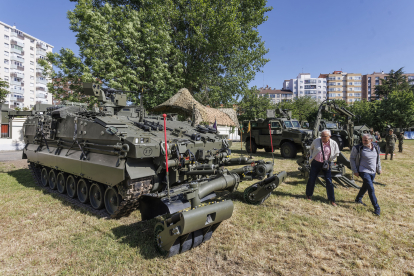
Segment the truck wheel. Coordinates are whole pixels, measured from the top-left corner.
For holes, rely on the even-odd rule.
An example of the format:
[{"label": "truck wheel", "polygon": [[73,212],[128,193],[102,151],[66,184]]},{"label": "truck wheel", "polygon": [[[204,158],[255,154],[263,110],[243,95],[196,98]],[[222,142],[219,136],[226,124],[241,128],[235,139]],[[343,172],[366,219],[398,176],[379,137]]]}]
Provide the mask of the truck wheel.
[{"label": "truck wheel", "polygon": [[265,147],[264,150],[265,148],[265,152],[272,152],[272,148],[270,147]]},{"label": "truck wheel", "polygon": [[344,147],[344,144],[342,138],[337,136],[332,136],[331,139],[335,141],[338,145],[340,151],[342,151]]},{"label": "truck wheel", "polygon": [[249,152],[256,153],[257,151],[257,146],[254,140],[252,138],[251,142],[251,146],[252,148],[250,151],[250,139],[247,139],[246,142],[246,146],[245,146],[247,153],[251,153]]},{"label": "truck wheel", "polygon": [[297,150],[294,144],[290,142],[284,142],[281,146],[281,153],[282,157],[287,158],[295,158],[297,154]]}]

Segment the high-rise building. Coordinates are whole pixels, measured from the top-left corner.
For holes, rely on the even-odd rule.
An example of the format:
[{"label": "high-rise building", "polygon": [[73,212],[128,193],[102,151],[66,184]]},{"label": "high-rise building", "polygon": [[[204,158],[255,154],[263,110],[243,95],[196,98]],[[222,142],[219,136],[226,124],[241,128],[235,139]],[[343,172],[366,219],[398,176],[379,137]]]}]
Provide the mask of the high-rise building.
[{"label": "high-rise building", "polygon": [[330,74],[323,74],[326,78],[328,86],[327,85],[328,95],[328,99],[340,99],[352,104],[353,102],[361,100],[361,82],[362,76],[358,73],[348,73],[340,71],[335,71]]},{"label": "high-rise building", "polygon": [[42,75],[43,69],[38,63],[38,59],[44,59],[47,52],[52,52],[53,46],[19,30],[14,26],[10,26],[0,21],[0,78],[8,82],[10,92],[7,97],[5,102],[11,108],[21,108],[25,107],[32,108],[37,102],[46,103],[52,103],[52,96],[48,93],[46,84],[50,81]]},{"label": "high-rise building", "polygon": [[318,101],[322,101],[326,99],[326,79],[322,78],[311,78],[311,74],[307,73],[300,73],[296,79],[285,80],[283,83],[283,90],[289,90],[293,92],[293,96],[294,98],[306,96],[310,96]]},{"label": "high-rise building", "polygon": [[[362,99],[368,100],[369,101],[374,100],[379,98],[375,93],[375,87],[378,85],[382,84],[381,78],[382,79],[387,79],[388,74],[384,74],[383,70],[382,72],[374,72],[371,74],[367,74],[362,76]],[[403,74],[408,77],[407,78],[408,82],[412,85],[414,85],[414,73],[406,73],[408,74]]]}]

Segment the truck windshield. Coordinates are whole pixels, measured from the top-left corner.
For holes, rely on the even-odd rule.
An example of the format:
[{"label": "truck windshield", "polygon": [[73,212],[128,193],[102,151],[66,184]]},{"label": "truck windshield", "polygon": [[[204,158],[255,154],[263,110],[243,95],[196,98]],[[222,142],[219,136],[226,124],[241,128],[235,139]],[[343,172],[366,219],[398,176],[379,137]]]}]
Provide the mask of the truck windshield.
[{"label": "truck windshield", "polygon": [[329,129],[336,129],[337,128],[337,124],[335,123],[326,123],[326,127]]},{"label": "truck windshield", "polygon": [[292,128],[293,126],[291,122],[289,121],[284,121],[284,126],[285,124],[286,128]]},{"label": "truck windshield", "polygon": [[300,125],[298,121],[292,121],[293,127],[298,128],[300,128]]},{"label": "truck windshield", "polygon": [[278,122],[271,122],[271,128],[281,128],[280,123]]}]

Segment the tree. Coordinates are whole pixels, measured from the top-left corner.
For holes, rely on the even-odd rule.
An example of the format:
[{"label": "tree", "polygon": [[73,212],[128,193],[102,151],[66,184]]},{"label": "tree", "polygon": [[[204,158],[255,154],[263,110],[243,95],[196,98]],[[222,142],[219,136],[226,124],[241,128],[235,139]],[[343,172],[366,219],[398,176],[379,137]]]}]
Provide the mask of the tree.
[{"label": "tree", "polygon": [[384,127],[388,124],[396,127],[403,128],[408,126],[414,119],[414,95],[411,90],[396,90],[388,94],[387,98],[382,100],[380,104],[379,115],[383,118],[382,122]]},{"label": "tree", "polygon": [[414,86],[409,84],[408,79],[407,81],[407,76],[405,76],[403,71],[403,67],[396,71],[392,70],[391,70],[386,78],[382,79],[381,80],[381,85],[377,85],[375,88],[375,94],[379,97],[384,97],[388,96],[391,92],[399,90],[402,90],[414,92]]},{"label": "tree", "polygon": [[259,95],[259,92],[256,87],[251,87],[244,96],[242,100],[238,104],[238,108],[237,113],[238,111],[239,117],[238,115],[240,121],[247,120],[254,120],[260,118],[266,118],[267,109],[274,109],[275,107],[271,102],[267,95],[263,97]]},{"label": "tree", "polygon": [[315,114],[315,117],[318,107],[318,102],[310,96],[306,96],[302,97],[295,98],[291,101],[286,101],[280,102],[277,106],[282,109],[287,109],[292,111],[292,117],[301,121],[307,120],[311,119],[309,117]]},{"label": "tree", "polygon": [[[92,75],[89,67],[85,65],[79,57],[76,57],[74,53],[69,49],[61,49],[59,53],[47,53],[46,60],[40,59],[39,63],[43,68],[43,75],[51,77],[53,81],[47,84],[48,92],[52,94],[54,99],[63,101],[64,100],[75,102],[79,102],[88,103],[91,107],[96,102],[96,98],[92,96],[87,96],[83,94],[82,82],[91,82],[95,81]],[[57,73],[53,69],[52,64],[60,69]]]},{"label": "tree", "polygon": [[[213,106],[235,101],[245,93],[249,93],[248,84],[268,61],[264,56],[267,52],[257,30],[258,26],[268,19],[263,15],[272,8],[266,6],[266,0],[244,1],[188,0],[156,0],[152,1],[136,0],[70,0],[78,3],[74,11],[68,13],[71,24],[71,29],[78,33],[77,43],[81,49],[81,53],[87,63],[100,68],[101,75],[109,75],[104,80],[109,80],[116,76],[106,71],[116,65],[118,71],[125,71],[123,81],[115,81],[110,83],[134,89],[145,88],[151,95],[162,93],[156,100],[160,101],[166,88],[170,88],[175,92],[182,87],[186,87],[201,103]],[[147,66],[135,73],[134,67],[130,62],[130,57],[123,41],[129,39],[138,50],[135,58]],[[129,13],[125,16],[118,14],[114,18],[114,11],[118,10]],[[160,65],[168,71],[152,72]],[[107,45],[97,52],[96,47],[100,48],[102,44]],[[150,60],[143,60],[142,56],[154,58]],[[119,34],[115,37],[108,35],[112,32]],[[151,45],[158,44],[156,52]],[[125,68],[119,70],[117,62]],[[152,37],[145,38],[150,33]],[[136,78],[140,82],[135,84]]]},{"label": "tree", "polygon": [[7,89],[9,86],[8,82],[7,81],[3,81],[0,77],[0,103],[4,102],[6,98],[6,97],[9,92]]}]

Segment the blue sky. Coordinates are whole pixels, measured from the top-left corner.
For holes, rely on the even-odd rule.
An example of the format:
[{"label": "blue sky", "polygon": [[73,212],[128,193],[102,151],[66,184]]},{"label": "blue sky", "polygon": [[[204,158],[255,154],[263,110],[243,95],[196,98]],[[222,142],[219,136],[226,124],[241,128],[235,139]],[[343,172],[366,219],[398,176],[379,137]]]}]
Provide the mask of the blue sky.
[{"label": "blue sky", "polygon": [[[277,1],[271,0],[267,4],[273,6],[273,10],[266,14],[270,19],[259,27],[259,32],[269,52],[266,56],[270,60],[263,69],[264,73],[258,73],[255,80],[249,84],[259,86],[268,85],[273,88],[281,88],[283,80],[294,78],[301,72],[310,73],[315,77],[322,73],[327,73],[341,69],[346,72],[366,74],[382,70],[387,73],[392,69],[396,70],[403,66],[406,73],[414,73],[414,18],[413,14],[414,6],[414,0],[351,0],[343,1],[321,0],[314,1],[296,0]],[[74,3],[64,0],[29,0],[9,1],[1,0],[0,5],[0,21],[11,25],[16,24],[17,28],[53,45],[55,52],[63,47],[72,49],[76,54],[78,50],[75,34],[69,28],[69,22],[65,15],[67,11],[74,8]]]}]

